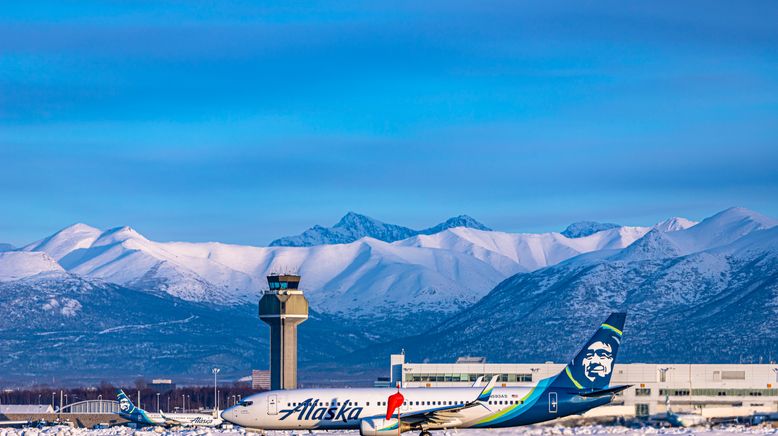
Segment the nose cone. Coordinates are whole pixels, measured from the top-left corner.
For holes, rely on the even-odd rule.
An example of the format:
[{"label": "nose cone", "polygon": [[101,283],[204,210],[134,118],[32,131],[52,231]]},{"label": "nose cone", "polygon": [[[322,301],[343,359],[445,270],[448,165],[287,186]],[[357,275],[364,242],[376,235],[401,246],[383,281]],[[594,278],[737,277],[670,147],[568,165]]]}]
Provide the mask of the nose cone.
[{"label": "nose cone", "polygon": [[221,414],[222,419],[227,422],[237,425],[243,425],[239,421],[239,416],[236,409],[237,406],[233,406],[224,410]]}]

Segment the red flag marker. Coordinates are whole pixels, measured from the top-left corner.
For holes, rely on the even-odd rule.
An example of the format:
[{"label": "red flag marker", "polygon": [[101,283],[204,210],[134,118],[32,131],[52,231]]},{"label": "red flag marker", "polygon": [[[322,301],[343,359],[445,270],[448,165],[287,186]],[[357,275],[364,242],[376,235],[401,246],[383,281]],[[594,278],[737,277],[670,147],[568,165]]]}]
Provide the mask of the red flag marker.
[{"label": "red flag marker", "polygon": [[404,396],[400,393],[398,387],[398,392],[389,396],[387,404],[386,420],[389,420],[397,409],[403,404],[404,400]]}]

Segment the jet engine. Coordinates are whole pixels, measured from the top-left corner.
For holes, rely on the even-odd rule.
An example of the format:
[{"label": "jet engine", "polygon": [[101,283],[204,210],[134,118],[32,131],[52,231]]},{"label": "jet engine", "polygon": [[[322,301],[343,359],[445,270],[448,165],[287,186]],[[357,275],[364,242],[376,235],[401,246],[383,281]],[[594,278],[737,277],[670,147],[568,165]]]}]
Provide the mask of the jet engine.
[{"label": "jet engine", "polygon": [[409,430],[408,424],[400,423],[398,419],[394,418],[387,420],[380,417],[374,418],[365,418],[360,421],[360,436],[382,436],[395,435],[401,432]]}]

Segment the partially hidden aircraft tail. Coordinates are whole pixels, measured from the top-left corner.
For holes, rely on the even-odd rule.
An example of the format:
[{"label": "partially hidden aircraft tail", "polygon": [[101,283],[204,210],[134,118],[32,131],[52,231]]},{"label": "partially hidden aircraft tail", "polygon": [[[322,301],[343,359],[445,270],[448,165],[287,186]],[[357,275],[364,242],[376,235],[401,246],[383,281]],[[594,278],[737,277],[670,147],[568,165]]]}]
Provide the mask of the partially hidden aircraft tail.
[{"label": "partially hidden aircraft tail", "polygon": [[586,342],[584,346],[551,384],[554,387],[582,391],[601,391],[609,387],[615,361],[621,341],[626,317],[626,313],[613,313],[600,326],[591,338]]},{"label": "partially hidden aircraft tail", "polygon": [[129,397],[121,389],[117,389],[117,399],[119,403],[119,415],[131,421],[143,424],[156,424],[147,414],[146,411],[135,406]]}]

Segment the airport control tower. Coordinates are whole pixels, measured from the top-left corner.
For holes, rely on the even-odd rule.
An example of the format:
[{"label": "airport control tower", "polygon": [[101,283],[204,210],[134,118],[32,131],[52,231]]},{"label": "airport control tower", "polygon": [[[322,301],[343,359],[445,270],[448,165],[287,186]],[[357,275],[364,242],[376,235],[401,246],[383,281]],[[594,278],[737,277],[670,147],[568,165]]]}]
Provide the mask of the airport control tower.
[{"label": "airport control tower", "polygon": [[297,326],[308,318],[308,302],[299,288],[300,276],[294,275],[271,275],[267,277],[269,289],[261,298],[259,302],[259,318],[270,326],[270,355],[271,389],[297,389]]}]

